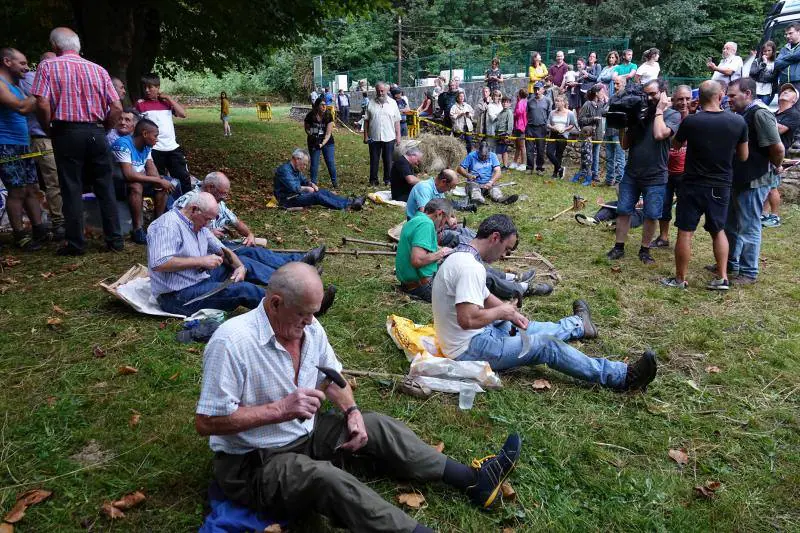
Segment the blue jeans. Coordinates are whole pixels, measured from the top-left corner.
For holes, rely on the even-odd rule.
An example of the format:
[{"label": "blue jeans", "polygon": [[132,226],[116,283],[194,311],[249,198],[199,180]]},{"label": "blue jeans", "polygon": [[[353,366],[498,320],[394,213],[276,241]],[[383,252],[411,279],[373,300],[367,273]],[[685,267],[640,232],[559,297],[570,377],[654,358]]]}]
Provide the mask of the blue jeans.
[{"label": "blue jeans", "polygon": [[247,247],[235,242],[227,241],[223,241],[223,244],[234,252],[240,259],[244,258],[248,258],[249,268],[253,269],[253,274],[267,283],[272,273],[286,263],[300,261],[304,254],[296,253],[278,253],[262,247],[256,246]]},{"label": "blue jeans", "polygon": [[321,148],[310,149],[310,179],[312,183],[317,184],[318,175],[320,164],[320,154],[322,154],[329,172],[329,173],[333,187],[338,187],[338,181],[334,155],[334,149],[335,145],[331,142],[330,142]]},{"label": "blue jeans", "polygon": [[592,147],[592,161],[591,174],[593,180],[599,180],[599,164],[601,144],[595,143],[591,145]]},{"label": "blue jeans", "polygon": [[619,185],[617,211],[617,215],[632,215],[638,202],[640,196],[642,196],[644,202],[643,213],[645,219],[654,220],[658,220],[662,215],[663,204],[665,200],[666,184],[656,185],[641,185],[633,179],[624,175]]},{"label": "blue jeans", "polygon": [[759,259],[762,229],[760,220],[764,202],[769,192],[769,185],[758,187],[732,191],[725,231],[729,242],[728,272],[737,272],[742,275],[752,278],[757,278],[759,271]]},{"label": "blue jeans", "polygon": [[309,207],[315,205],[321,205],[327,208],[341,210],[347,209],[351,205],[351,200],[337,195],[330,191],[321,188],[318,192],[308,193],[302,193],[286,199],[282,204],[283,207],[291,208],[296,207]]},{"label": "blue jeans", "polygon": [[176,314],[189,315],[206,308],[232,311],[240,305],[249,309],[255,308],[265,296],[265,290],[252,282],[267,283],[261,282],[255,272],[251,272],[252,261],[246,258],[241,258],[242,263],[247,267],[247,273],[245,281],[233,284],[225,289],[207,298],[186,306],[185,303],[213,289],[231,276],[232,270],[224,264],[209,272],[210,277],[196,284],[174,292],[161,294],[156,298],[163,311]]},{"label": "blue jeans", "polygon": [[[606,166],[606,174],[605,183],[610,184],[614,181],[621,181],[624,171],[626,163],[626,157],[625,152],[619,144],[605,144]],[[619,135],[606,135],[603,140],[610,141],[619,141]]]},{"label": "blue jeans", "polygon": [[513,337],[509,335],[510,322],[499,322],[486,327],[483,331],[471,339],[468,349],[456,359],[467,361],[487,361],[492,369],[500,371],[519,366],[545,364],[551,368],[575,378],[613,388],[623,388],[628,368],[625,363],[612,361],[602,358],[590,358],[564,341],[583,337],[582,320],[575,315],[561,319],[558,323],[531,322],[527,330],[527,343],[524,335],[518,334]]}]

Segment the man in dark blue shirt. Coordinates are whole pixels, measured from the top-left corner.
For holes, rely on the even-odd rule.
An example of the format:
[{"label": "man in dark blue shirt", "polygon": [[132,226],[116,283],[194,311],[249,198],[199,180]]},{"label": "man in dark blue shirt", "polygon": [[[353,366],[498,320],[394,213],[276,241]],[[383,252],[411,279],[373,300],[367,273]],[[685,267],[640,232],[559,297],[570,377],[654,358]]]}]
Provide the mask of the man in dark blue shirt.
[{"label": "man in dark blue shirt", "polygon": [[327,208],[341,210],[346,209],[361,210],[365,200],[363,196],[352,200],[337,195],[310,182],[302,173],[309,164],[309,153],[305,150],[298,148],[293,152],[290,160],[277,168],[274,177],[274,194],[280,205],[285,208],[306,207],[317,205],[321,205]]}]

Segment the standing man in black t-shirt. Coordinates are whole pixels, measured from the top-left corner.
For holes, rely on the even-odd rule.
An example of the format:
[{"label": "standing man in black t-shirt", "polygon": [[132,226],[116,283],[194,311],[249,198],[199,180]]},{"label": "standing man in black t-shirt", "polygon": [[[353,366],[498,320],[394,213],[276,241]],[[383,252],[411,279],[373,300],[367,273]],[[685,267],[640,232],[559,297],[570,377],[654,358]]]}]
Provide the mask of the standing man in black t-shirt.
[{"label": "standing man in black t-shirt", "polygon": [[407,202],[410,192],[414,185],[420,181],[414,173],[412,167],[418,167],[422,160],[423,154],[418,147],[411,147],[393,163],[390,176],[391,194],[393,200]]},{"label": "standing man in black t-shirt", "polygon": [[727,275],[728,241],[724,229],[727,217],[733,174],[733,161],[734,155],[741,161],[748,160],[748,126],[741,116],[721,110],[723,94],[721,85],[714,81],[704,81],[699,88],[699,100],[702,112],[685,117],[672,141],[675,148],[687,143],[684,178],[678,192],[675,226],[679,229],[675,249],[676,276],[661,281],[665,286],[684,289],[688,287],[686,276],[691,255],[692,238],[701,216],[705,215],[705,228],[712,236],[714,256],[720,268],[719,277],[708,284],[707,288],[713,290],[727,290],[729,286]]},{"label": "standing man in black t-shirt", "polygon": [[671,138],[678,129],[681,117],[679,112],[671,108],[672,103],[666,92],[662,91],[656,79],[643,86],[643,91],[647,95],[649,107],[645,119],[640,122],[619,130],[622,149],[629,149],[628,160],[619,186],[617,212],[616,243],[606,256],[612,261],[624,257],[624,247],[630,227],[630,219],[641,195],[644,201],[643,212],[645,219],[643,227],[639,258],[644,264],[651,264],[655,262],[650,253],[650,244],[656,232],[657,222],[662,215],[662,208],[665,197],[668,178],[668,157]]}]

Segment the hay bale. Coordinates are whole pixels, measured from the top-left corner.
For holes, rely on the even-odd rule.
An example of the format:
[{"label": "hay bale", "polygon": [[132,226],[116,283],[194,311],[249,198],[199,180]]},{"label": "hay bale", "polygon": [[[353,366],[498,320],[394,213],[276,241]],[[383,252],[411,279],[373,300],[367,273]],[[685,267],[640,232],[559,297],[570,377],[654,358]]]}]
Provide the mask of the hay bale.
[{"label": "hay bale", "polygon": [[435,175],[445,168],[456,168],[467,154],[463,141],[453,137],[442,135],[423,134],[414,139],[401,142],[395,152],[397,156],[404,154],[407,149],[415,145],[419,147],[423,153],[423,159],[420,165],[420,171],[429,175]]},{"label": "hay bale", "polygon": [[779,191],[781,195],[782,200],[787,203],[793,203],[797,204],[800,203],[800,180],[795,177],[787,177],[786,176],[779,187]]}]

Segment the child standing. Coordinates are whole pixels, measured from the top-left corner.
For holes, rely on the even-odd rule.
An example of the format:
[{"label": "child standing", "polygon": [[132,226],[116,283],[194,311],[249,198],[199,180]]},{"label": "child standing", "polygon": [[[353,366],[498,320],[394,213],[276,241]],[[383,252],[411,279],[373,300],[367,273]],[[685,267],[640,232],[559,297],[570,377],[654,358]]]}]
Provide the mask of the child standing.
[{"label": "child standing", "polygon": [[507,96],[503,96],[501,100],[502,109],[498,115],[495,124],[495,133],[498,137],[496,148],[496,153],[501,156],[502,164],[502,169],[508,169],[508,154],[509,146],[514,142],[507,138],[514,132],[514,114],[511,108],[511,99]]},{"label": "child standing", "polygon": [[156,123],[159,129],[158,141],[150,154],[160,174],[170,176],[180,181],[182,192],[191,191],[191,178],[184,153],[176,140],[173,117],[186,118],[185,110],[176,100],[160,91],[160,79],[158,75],[151,73],[141,78],[144,89],[144,98],[137,101],[136,110],[146,118]]},{"label": "child standing", "polygon": [[229,123],[230,106],[228,98],[226,92],[222,91],[220,95],[220,116],[223,123],[224,129],[224,136],[231,136],[231,129]]},{"label": "child standing", "polygon": [[520,89],[517,96],[517,102],[514,111],[514,127],[513,134],[517,136],[516,143],[516,151],[514,156],[514,160],[509,166],[509,168],[524,171],[527,169],[526,165],[525,132],[527,124],[527,93],[524,89]]},{"label": "child standing", "polygon": [[587,100],[581,108],[578,114],[578,123],[581,128],[581,137],[584,141],[581,146],[581,169],[572,179],[574,183],[582,180],[582,185],[586,186],[591,185],[593,181],[599,181],[599,159],[600,143],[594,142],[603,140],[605,125],[603,114],[607,108],[603,96],[603,86],[599,84],[589,89],[586,96]]}]

